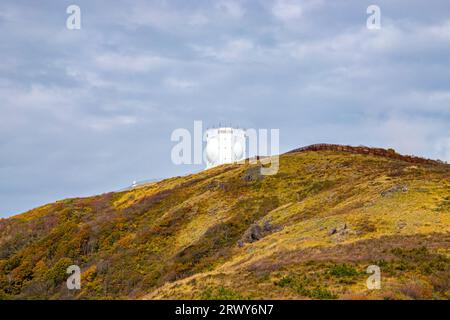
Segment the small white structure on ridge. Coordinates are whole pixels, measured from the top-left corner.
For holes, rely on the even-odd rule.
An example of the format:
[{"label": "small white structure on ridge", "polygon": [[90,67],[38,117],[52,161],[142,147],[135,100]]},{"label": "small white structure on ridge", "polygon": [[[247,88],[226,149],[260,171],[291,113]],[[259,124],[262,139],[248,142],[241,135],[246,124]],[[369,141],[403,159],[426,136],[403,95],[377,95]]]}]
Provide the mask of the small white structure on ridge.
[{"label": "small white structure on ridge", "polygon": [[206,155],[207,169],[213,167],[223,164],[239,162],[244,159],[246,152],[246,137],[245,130],[228,127],[222,127],[218,128],[209,129],[205,132],[206,144]]}]

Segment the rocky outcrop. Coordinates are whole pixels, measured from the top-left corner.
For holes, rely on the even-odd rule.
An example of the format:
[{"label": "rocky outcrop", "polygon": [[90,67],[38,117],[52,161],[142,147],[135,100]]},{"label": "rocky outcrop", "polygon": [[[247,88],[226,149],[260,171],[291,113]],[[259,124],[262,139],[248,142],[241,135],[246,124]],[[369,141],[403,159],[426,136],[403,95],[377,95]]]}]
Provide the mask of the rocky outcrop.
[{"label": "rocky outcrop", "polygon": [[251,243],[259,240],[271,233],[279,231],[283,228],[282,227],[277,225],[272,225],[269,221],[265,221],[262,226],[258,224],[255,223],[251,225],[250,226],[245,232],[241,240],[238,241],[238,246],[241,247],[246,243]]},{"label": "rocky outcrop", "polygon": [[408,188],[404,185],[398,185],[394,186],[381,192],[381,196],[385,197],[390,195],[394,193],[401,192],[407,192],[408,190]]}]

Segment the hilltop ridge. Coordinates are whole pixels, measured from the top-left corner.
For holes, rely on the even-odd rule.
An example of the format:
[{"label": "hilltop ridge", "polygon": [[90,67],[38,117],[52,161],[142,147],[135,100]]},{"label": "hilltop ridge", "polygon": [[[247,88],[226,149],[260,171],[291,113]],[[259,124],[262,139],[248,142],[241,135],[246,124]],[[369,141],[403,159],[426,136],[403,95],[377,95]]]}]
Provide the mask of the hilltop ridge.
[{"label": "hilltop ridge", "polygon": [[412,163],[433,164],[442,164],[445,162],[438,160],[434,160],[421,157],[407,155],[403,155],[398,153],[393,149],[376,148],[364,146],[351,146],[347,145],[331,144],[322,143],[320,144],[314,144],[295,149],[288,152],[288,153],[292,153],[310,151],[330,151],[347,152],[357,154],[364,154],[369,155],[380,156],[388,158],[400,160]]}]

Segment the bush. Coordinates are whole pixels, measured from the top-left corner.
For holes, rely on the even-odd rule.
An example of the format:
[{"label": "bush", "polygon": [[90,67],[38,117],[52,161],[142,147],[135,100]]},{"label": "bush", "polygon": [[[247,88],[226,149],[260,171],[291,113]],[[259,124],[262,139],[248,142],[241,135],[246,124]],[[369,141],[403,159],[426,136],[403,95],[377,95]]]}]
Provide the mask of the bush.
[{"label": "bush", "polygon": [[323,288],[319,285],[311,286],[313,285],[313,281],[305,276],[303,279],[294,278],[289,276],[285,276],[273,284],[282,287],[288,287],[294,290],[300,295],[303,296],[308,297],[312,299],[337,299],[338,295],[325,288]]},{"label": "bush", "polygon": [[337,295],[328,290],[329,289],[317,287],[309,291],[309,297],[317,299],[337,299],[338,297]]},{"label": "bush", "polygon": [[52,286],[56,287],[62,283],[68,276],[66,272],[67,272],[67,269],[72,263],[71,259],[67,258],[62,258],[49,270],[47,272],[45,276],[46,280],[49,281]]},{"label": "bush", "polygon": [[350,277],[354,277],[358,275],[359,273],[353,266],[345,264],[337,264],[339,265],[335,265],[330,268],[329,272],[332,276],[341,278]]}]

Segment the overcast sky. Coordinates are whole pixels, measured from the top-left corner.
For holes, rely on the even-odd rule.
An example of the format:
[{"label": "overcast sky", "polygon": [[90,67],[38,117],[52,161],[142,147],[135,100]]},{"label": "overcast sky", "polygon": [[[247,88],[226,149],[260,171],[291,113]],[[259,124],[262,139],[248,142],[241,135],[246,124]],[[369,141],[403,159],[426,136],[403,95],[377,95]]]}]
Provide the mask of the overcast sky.
[{"label": "overcast sky", "polygon": [[[170,152],[175,143],[169,138],[175,128],[193,129],[193,120],[203,120],[205,127],[220,123],[228,123],[248,128],[280,128],[280,148],[282,152],[304,145],[322,142],[385,147],[392,147],[400,152],[450,161],[450,4],[449,0],[435,1],[290,0],[158,1],[41,1],[1,0],[0,5],[0,217],[6,217],[58,199],[102,193],[130,185],[132,181],[175,176],[199,170],[200,166],[176,165],[171,162]],[[367,8],[371,3],[381,7],[381,30],[367,30]],[[66,7],[76,3],[81,9],[81,30],[68,30]]]}]

